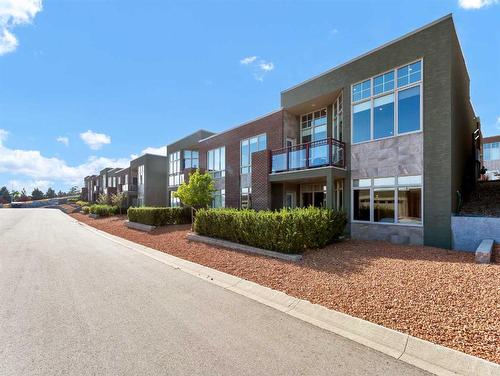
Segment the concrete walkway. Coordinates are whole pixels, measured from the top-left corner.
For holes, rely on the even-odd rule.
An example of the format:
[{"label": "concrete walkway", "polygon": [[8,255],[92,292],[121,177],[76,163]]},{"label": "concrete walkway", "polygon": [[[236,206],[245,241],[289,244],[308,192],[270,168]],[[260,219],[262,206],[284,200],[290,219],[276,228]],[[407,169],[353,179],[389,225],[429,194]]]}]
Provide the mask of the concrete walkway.
[{"label": "concrete walkway", "polygon": [[175,269],[88,230],[58,210],[42,209],[0,209],[0,375],[260,375],[422,375],[426,373],[409,365],[313,326],[268,307]]}]

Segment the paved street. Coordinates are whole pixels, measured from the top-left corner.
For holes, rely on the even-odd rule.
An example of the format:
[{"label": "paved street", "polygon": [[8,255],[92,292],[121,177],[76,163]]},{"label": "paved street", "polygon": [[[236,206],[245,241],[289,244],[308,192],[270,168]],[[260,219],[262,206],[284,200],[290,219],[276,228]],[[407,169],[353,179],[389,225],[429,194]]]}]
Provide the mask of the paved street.
[{"label": "paved street", "polygon": [[0,209],[0,375],[290,375],[421,375],[426,373],[396,360],[330,333],[161,263],[110,240],[85,228],[58,210],[44,209]]}]

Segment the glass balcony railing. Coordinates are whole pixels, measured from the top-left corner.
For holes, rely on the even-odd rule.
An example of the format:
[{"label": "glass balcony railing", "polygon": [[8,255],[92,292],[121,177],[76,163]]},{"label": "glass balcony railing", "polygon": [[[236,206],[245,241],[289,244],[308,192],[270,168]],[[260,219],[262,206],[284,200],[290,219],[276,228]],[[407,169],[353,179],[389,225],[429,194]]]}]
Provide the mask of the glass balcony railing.
[{"label": "glass balcony railing", "polygon": [[331,138],[320,140],[271,151],[271,157],[272,161],[271,166],[271,172],[281,172],[305,169],[328,166],[333,166],[343,168],[345,167],[345,143]]},{"label": "glass balcony railing", "polygon": [[137,185],[129,184],[125,184],[123,185],[122,186],[122,191],[125,192],[137,192]]}]

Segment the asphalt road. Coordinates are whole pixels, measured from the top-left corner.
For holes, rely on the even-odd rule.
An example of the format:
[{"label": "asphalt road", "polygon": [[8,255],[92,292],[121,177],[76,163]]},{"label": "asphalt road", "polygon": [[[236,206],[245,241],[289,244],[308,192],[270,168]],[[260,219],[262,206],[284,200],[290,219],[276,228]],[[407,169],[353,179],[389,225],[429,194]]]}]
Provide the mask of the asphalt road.
[{"label": "asphalt road", "polygon": [[308,324],[268,307],[173,268],[110,240],[81,226],[70,217],[55,209],[0,209],[0,375],[291,375],[421,375],[426,373],[387,356]]}]

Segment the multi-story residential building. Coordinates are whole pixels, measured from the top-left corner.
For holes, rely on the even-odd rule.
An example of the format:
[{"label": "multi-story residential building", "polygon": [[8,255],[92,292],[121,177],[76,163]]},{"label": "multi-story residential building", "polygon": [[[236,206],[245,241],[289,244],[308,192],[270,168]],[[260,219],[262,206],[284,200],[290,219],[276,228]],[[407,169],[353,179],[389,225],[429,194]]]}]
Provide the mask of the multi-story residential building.
[{"label": "multi-story residential building", "polygon": [[179,199],[175,198],[173,194],[177,189],[179,185],[186,180],[190,172],[198,168],[199,168],[199,141],[213,134],[214,133],[204,130],[199,130],[171,144],[167,145],[167,157],[168,161],[167,168],[167,199],[168,205],[174,207],[180,205]]},{"label": "multi-story residential building", "polygon": [[125,200],[124,205],[127,207],[133,206],[137,206],[137,199],[138,183],[137,170],[133,170],[130,166],[117,171],[115,174],[117,185],[117,192],[125,194]]},{"label": "multi-story residential building", "polygon": [[95,202],[97,199],[99,192],[99,176],[97,175],[92,175],[85,177],[84,182],[86,196],[82,198],[89,202]]},{"label": "multi-story residential building", "polygon": [[493,173],[497,172],[500,176],[500,135],[496,135],[498,136],[484,137],[482,140],[483,162],[484,167],[490,172]]},{"label": "multi-story residential building", "polygon": [[344,209],[349,218],[348,230],[353,238],[390,240],[451,248],[451,216],[457,209],[459,197],[470,191],[477,178],[478,153],[475,144],[480,124],[474,113],[469,96],[469,78],[451,15],[449,15],[281,93],[282,109],[233,129],[205,138],[199,142],[200,167],[210,172],[215,177],[217,189],[212,206],[245,207],[264,209],[313,205]]},{"label": "multi-story residential building", "polygon": [[134,178],[137,177],[137,196],[136,201],[132,199],[132,206],[167,206],[167,158],[164,156],[149,154],[144,154],[130,162],[130,175],[132,178],[132,184],[134,184]]}]

